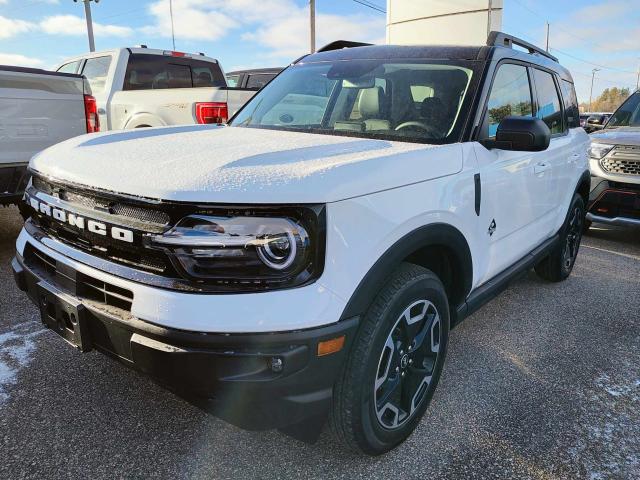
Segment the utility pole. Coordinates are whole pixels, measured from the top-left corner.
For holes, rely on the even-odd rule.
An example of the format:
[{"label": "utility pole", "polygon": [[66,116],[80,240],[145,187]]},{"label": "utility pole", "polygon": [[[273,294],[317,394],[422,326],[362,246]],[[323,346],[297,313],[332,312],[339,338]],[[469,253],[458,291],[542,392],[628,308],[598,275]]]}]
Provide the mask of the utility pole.
[{"label": "utility pole", "polygon": [[546,51],[549,52],[549,40],[550,30],[550,26],[549,22],[546,22]]},{"label": "utility pole", "polygon": [[640,89],[640,64],[638,68],[637,79],[636,86],[636,90]]},{"label": "utility pole", "polygon": [[309,0],[310,16],[310,53],[314,53],[316,49],[316,36],[315,27],[316,29],[315,20],[315,0]]},{"label": "utility pole", "polygon": [[[488,0],[488,11],[487,32],[487,36],[489,35],[492,29],[491,22],[492,24],[492,0]],[[390,5],[387,10],[389,10]]]},{"label": "utility pole", "polygon": [[171,23],[172,43],[174,52],[176,49],[175,43],[174,24],[173,11],[172,4],[172,0],[169,0],[170,13]]},{"label": "utility pole", "polygon": [[[84,4],[85,15],[87,26],[90,53],[95,51],[95,46],[93,28],[90,2],[92,1],[99,2],[99,0],[81,0]],[[78,0],[74,0],[74,4],[78,2]]]},{"label": "utility pole", "polygon": [[593,87],[594,83],[595,74],[598,70],[599,71],[601,70],[597,68],[593,68],[595,69],[592,69],[592,78],[590,94],[589,107],[589,112],[591,112],[592,102]]}]

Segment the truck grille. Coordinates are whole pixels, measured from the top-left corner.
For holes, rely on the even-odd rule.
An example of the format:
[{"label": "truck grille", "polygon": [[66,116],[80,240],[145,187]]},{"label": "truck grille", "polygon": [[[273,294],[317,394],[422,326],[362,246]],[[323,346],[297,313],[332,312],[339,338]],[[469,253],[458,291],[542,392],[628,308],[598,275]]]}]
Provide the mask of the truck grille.
[{"label": "truck grille", "polygon": [[614,148],[612,152],[600,161],[601,166],[606,172],[614,174],[640,176],[640,146],[631,146],[619,145]]},{"label": "truck grille", "polygon": [[130,312],[133,300],[133,295],[131,291],[78,272],[65,265],[60,265],[55,259],[31,246],[27,243],[24,253],[24,259],[26,266],[36,271],[58,288],[82,299],[90,300],[97,303]]}]

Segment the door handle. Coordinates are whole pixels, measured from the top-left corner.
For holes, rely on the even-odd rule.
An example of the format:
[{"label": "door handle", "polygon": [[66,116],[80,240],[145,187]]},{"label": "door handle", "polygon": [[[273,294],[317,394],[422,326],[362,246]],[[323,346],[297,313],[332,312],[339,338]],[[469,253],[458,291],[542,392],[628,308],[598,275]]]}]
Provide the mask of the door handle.
[{"label": "door handle", "polygon": [[550,166],[549,164],[544,162],[539,162],[541,163],[537,163],[534,167],[534,173],[536,174],[540,174],[544,172],[550,168]]}]

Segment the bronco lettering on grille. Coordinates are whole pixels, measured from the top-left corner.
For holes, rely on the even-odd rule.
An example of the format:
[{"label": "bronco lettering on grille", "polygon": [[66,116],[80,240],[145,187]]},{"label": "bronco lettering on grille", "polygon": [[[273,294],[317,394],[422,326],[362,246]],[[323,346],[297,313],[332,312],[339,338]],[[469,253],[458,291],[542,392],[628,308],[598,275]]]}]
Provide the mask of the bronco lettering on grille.
[{"label": "bronco lettering on grille", "polygon": [[81,230],[87,230],[95,234],[103,236],[108,236],[116,240],[130,243],[134,243],[134,236],[133,231],[114,226],[78,215],[50,205],[25,193],[25,200],[35,211],[45,215],[61,223],[64,223]]}]

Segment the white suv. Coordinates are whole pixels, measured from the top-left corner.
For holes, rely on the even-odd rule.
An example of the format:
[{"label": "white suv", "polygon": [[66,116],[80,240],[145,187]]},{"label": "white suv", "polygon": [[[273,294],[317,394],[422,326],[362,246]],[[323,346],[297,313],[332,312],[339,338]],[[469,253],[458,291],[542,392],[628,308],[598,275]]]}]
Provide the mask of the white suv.
[{"label": "white suv", "polygon": [[[387,451],[402,442],[416,427],[432,396],[443,367],[450,329],[504,288],[517,275],[534,266],[543,278],[557,282],[569,276],[578,252],[589,188],[588,137],[581,129],[571,75],[549,55],[524,42],[494,32],[485,47],[360,46],[339,41],[291,65],[252,99],[226,127],[193,126],[98,134],[71,140],[46,150],[31,161],[32,181],[24,198],[33,213],[19,237],[13,266],[18,284],[40,307],[44,324],[83,351],[94,348],[140,370],[230,422],[251,429],[278,428],[298,438],[313,441],[328,418],[338,440],[372,455]],[[514,41],[530,53],[509,48]]]}]

